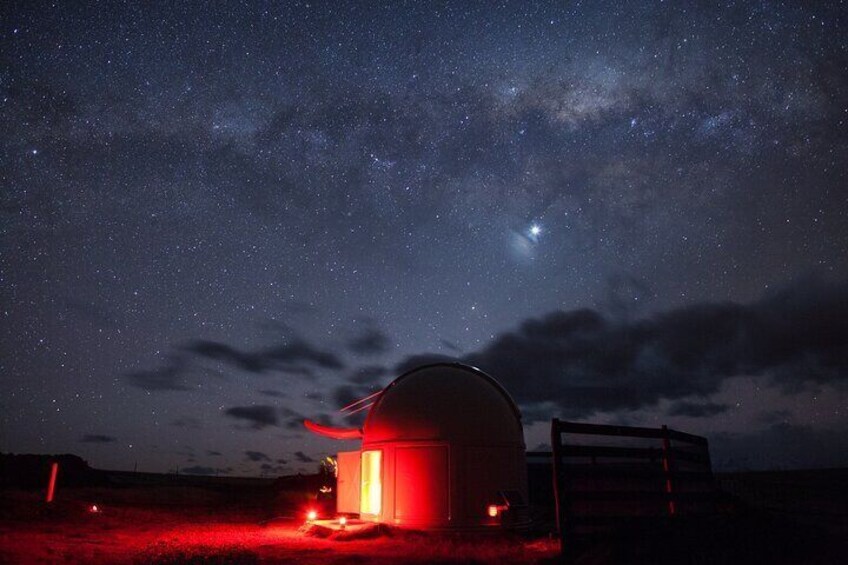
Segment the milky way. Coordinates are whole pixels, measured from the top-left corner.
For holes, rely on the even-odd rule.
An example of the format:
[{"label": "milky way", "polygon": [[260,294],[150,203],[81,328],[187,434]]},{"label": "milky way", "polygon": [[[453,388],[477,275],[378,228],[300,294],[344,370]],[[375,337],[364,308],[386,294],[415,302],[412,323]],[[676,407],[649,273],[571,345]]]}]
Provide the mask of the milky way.
[{"label": "milky way", "polygon": [[711,437],[716,465],[728,467],[848,465],[848,281],[848,20],[842,4],[744,3],[709,8],[688,3],[394,4],[293,3],[282,6],[158,4],[88,6],[5,1],[0,9],[1,240],[0,270],[2,403],[0,450],[18,452],[75,452],[100,467],[249,474],[308,471],[340,445],[310,436],[299,423],[305,415],[326,423],[349,424],[336,412],[343,403],[376,390],[414,363],[446,357],[474,363],[503,381],[522,406],[529,447],[545,442],[545,421],[555,415],[598,422],[665,423]]}]

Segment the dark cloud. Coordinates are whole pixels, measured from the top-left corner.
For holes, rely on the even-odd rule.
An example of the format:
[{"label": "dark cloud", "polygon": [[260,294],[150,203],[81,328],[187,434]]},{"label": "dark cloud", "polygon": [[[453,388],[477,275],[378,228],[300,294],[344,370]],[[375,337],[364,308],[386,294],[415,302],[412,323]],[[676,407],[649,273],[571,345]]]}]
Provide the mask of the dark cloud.
[{"label": "dark cloud", "polygon": [[252,428],[258,430],[270,426],[274,426],[278,425],[278,416],[274,407],[265,405],[256,405],[252,406],[233,407],[226,410],[225,413],[229,417],[248,422]]},{"label": "dark cloud", "polygon": [[180,391],[190,390],[184,381],[188,367],[186,360],[180,356],[171,356],[165,365],[155,369],[144,371],[138,371],[127,374],[127,379],[131,385],[145,390],[149,392]]},{"label": "dark cloud", "polygon": [[258,451],[253,451],[249,450],[245,452],[247,460],[255,462],[266,461],[270,462],[271,459],[266,453]]},{"label": "dark cloud", "polygon": [[[337,387],[333,390],[333,397],[335,405],[339,408],[345,407],[356,401],[361,400],[375,393],[380,388],[373,386],[362,386],[364,385],[353,386],[345,384]],[[356,405],[349,411],[344,412],[342,416],[344,420],[344,426],[349,427],[356,427],[362,425],[368,413],[367,405],[374,399]]]},{"label": "dark cloud", "polygon": [[314,462],[315,460],[301,451],[298,451],[294,453],[295,458],[300,462],[307,463]]},{"label": "dark cloud", "polygon": [[263,463],[260,468],[264,474],[272,473],[276,474],[280,474],[286,472],[286,467],[283,465],[275,465],[268,463]]},{"label": "dark cloud", "polygon": [[548,421],[558,414],[552,411],[550,403],[543,403],[539,404],[535,403],[528,403],[520,406],[523,421],[529,423],[543,421]]},{"label": "dark cloud", "polygon": [[305,431],[304,422],[304,418],[288,418],[283,424],[284,429],[299,431]]},{"label": "dark cloud", "polygon": [[[729,303],[705,303],[690,305],[647,318],[618,323],[589,308],[525,320],[517,329],[500,335],[482,350],[465,356],[461,361],[492,373],[522,405],[553,401],[562,416],[582,418],[598,411],[630,410],[654,404],[662,398],[678,399],[693,395],[707,395],[717,392],[724,380],[738,375],[768,376],[785,388],[810,383],[843,383],[848,370],[848,283],[830,285],[814,281],[805,281],[748,305]],[[406,358],[395,368],[399,372],[422,364],[448,358],[436,355],[419,355]],[[351,397],[350,387],[337,390],[340,401]]]},{"label": "dark cloud", "polygon": [[282,416],[286,418],[303,419],[304,417],[302,413],[286,406],[280,406],[279,411],[282,415]]},{"label": "dark cloud", "polygon": [[388,337],[382,331],[375,327],[371,326],[366,328],[358,335],[347,342],[348,348],[358,355],[376,355],[388,351],[391,344]]},{"label": "dark cloud", "polygon": [[730,405],[710,402],[698,403],[687,401],[678,401],[671,406],[667,413],[671,416],[684,416],[696,418],[706,418],[726,412],[730,407]]},{"label": "dark cloud", "polygon": [[340,408],[344,407],[355,401],[359,400],[366,397],[375,392],[372,387],[343,385],[334,389],[333,394],[333,398],[336,405]]},{"label": "dark cloud", "polygon": [[287,396],[285,393],[275,390],[259,390],[258,392],[263,395],[275,398],[283,398]]},{"label": "dark cloud", "polygon": [[174,450],[173,453],[185,456],[191,458],[193,458],[195,454],[195,448],[189,445],[182,445],[180,449]]},{"label": "dark cloud", "polygon": [[358,385],[373,385],[378,384],[383,376],[387,374],[388,370],[387,368],[382,366],[373,365],[371,366],[365,366],[357,368],[348,378],[349,381]]},{"label": "dark cloud", "polygon": [[344,365],[338,357],[331,353],[319,350],[304,341],[295,339],[289,344],[282,344],[251,352],[244,352],[223,343],[201,340],[191,342],[169,358],[163,366],[150,370],[133,372],[127,375],[130,384],[150,392],[191,390],[184,380],[194,367],[191,359],[187,357],[186,353],[232,365],[247,372],[258,374],[273,371],[278,371],[310,378],[314,377],[313,366],[328,369],[343,369]]},{"label": "dark cloud", "polygon": [[441,363],[462,362],[462,358],[447,355],[431,353],[426,353],[422,354],[418,354],[406,357],[394,367],[394,371],[398,376],[408,371],[423,365],[435,363]]},{"label": "dark cloud", "polygon": [[85,434],[79,441],[83,443],[111,443],[117,441],[117,438],[108,435],[96,434]]},{"label": "dark cloud", "polygon": [[[314,367],[336,370],[344,369],[345,365],[337,356],[329,352],[320,350],[303,340],[295,337],[289,343],[276,345],[250,352],[243,351],[223,343],[204,340],[198,340],[190,342],[171,355],[165,364],[155,369],[128,373],[127,378],[131,385],[153,392],[191,390],[186,383],[186,378],[196,366],[189,354],[234,366],[247,372],[258,374],[277,371],[314,379]],[[269,396],[275,396],[277,391],[260,391]]]},{"label": "dark cloud", "polygon": [[792,414],[790,411],[783,409],[777,410],[770,410],[759,415],[758,418],[759,422],[764,424],[773,425],[779,423],[788,423],[792,418]]},{"label": "dark cloud", "polygon": [[616,320],[625,321],[643,312],[653,296],[653,292],[645,281],[625,273],[619,273],[609,277],[606,282],[606,293],[598,308]]},{"label": "dark cloud", "polygon": [[281,344],[249,352],[243,351],[223,343],[203,340],[194,341],[185,346],[185,350],[205,358],[229,364],[251,373],[262,373],[275,370],[311,376],[313,372],[303,364],[329,369],[344,369],[344,364],[335,354],[317,349],[303,340],[296,339],[287,344]]},{"label": "dark cloud", "polygon": [[204,466],[193,466],[189,467],[181,468],[181,472],[185,474],[207,476],[211,476],[221,474],[227,474],[228,470]]},{"label": "dark cloud", "polygon": [[222,453],[218,451],[212,450],[207,450],[206,453],[206,455],[211,456],[222,456]]},{"label": "dark cloud", "polygon": [[458,345],[453,342],[446,339],[440,339],[439,341],[442,346],[452,352],[457,353],[461,353],[462,349]]}]

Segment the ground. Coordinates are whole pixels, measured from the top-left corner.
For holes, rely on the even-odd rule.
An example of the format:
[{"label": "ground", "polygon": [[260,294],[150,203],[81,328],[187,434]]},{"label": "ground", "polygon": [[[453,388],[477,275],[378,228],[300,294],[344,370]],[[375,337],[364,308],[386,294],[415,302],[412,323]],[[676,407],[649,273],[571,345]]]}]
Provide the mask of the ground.
[{"label": "ground", "polygon": [[[536,563],[548,561],[557,555],[557,543],[547,538],[475,536],[437,536],[409,533],[380,534],[367,539],[328,539],[303,533],[304,517],[289,503],[280,516],[271,516],[260,506],[246,504],[227,506],[201,504],[185,505],[181,507],[140,507],[126,500],[143,496],[143,492],[132,492],[101,488],[68,490],[57,495],[57,500],[50,509],[42,502],[42,494],[37,492],[7,492],[5,499],[15,511],[5,511],[0,523],[0,562],[9,563],[375,563],[458,563],[481,562]],[[182,493],[182,497],[204,500],[204,492]],[[89,511],[91,504],[98,504],[99,513]]]},{"label": "ground", "polygon": [[[164,476],[124,476],[111,474],[106,485],[58,489],[54,503],[46,505],[41,489],[4,488],[0,493],[0,563],[150,563],[157,564],[212,563],[333,563],[560,563],[559,545],[540,528],[530,533],[503,537],[491,535],[443,535],[379,531],[364,539],[321,538],[304,531],[305,511],[312,503],[301,479],[287,486],[268,480],[204,479]],[[715,515],[661,523],[640,521],[635,527],[617,534],[570,545],[570,561],[577,565],[644,563],[716,563],[826,564],[843,562],[848,548],[848,470],[799,472],[747,473],[719,476],[719,484],[727,494],[728,506]]]}]

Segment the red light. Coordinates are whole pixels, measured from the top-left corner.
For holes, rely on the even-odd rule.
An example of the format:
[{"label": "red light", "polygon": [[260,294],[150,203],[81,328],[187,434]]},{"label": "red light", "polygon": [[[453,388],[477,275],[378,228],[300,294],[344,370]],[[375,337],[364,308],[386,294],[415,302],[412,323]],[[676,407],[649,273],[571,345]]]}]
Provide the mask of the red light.
[{"label": "red light", "polygon": [[49,480],[47,494],[46,498],[46,502],[51,503],[54,497],[56,481],[58,470],[58,462],[53,462],[51,466],[51,472]]},{"label": "red light", "polygon": [[488,516],[494,518],[498,516],[499,512],[499,507],[496,505],[489,505],[487,510]]},{"label": "red light", "polygon": [[99,507],[95,504],[89,507],[89,511],[93,513],[99,513],[100,511]]},{"label": "red light", "polygon": [[309,510],[307,513],[307,520],[309,521],[313,521],[317,519],[317,511],[313,510]]},{"label": "red light", "polygon": [[345,516],[341,516],[339,519],[339,523],[341,526],[345,526],[347,522],[347,520]]}]

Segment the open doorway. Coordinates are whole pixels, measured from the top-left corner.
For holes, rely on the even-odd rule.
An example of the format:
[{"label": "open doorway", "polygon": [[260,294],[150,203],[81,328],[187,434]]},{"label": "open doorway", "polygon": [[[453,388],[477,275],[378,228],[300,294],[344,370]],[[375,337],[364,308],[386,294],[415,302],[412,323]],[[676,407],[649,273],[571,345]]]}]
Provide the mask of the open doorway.
[{"label": "open doorway", "polygon": [[382,492],[382,482],[381,478],[382,468],[382,452],[378,450],[373,451],[363,451],[361,458],[361,486],[360,511],[361,515],[379,516],[381,512]]}]

